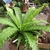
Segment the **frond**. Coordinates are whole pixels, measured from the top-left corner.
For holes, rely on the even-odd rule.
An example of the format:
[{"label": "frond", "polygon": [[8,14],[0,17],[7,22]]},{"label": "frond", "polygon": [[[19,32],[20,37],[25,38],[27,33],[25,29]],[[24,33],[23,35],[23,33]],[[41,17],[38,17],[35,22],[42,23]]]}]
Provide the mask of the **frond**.
[{"label": "frond", "polygon": [[50,23],[49,23],[46,21],[42,19],[38,20],[34,18],[33,19],[32,21],[33,25],[41,25],[41,23],[48,24],[50,24]]},{"label": "frond", "polygon": [[25,50],[29,50],[30,48],[27,38],[24,36],[25,38],[25,44],[24,47],[25,45]]},{"label": "frond", "polygon": [[25,15],[26,14],[22,13],[22,23],[23,23]]},{"label": "frond", "polygon": [[25,29],[27,29],[27,27],[31,27],[33,25],[41,25],[41,23],[50,24],[44,20],[38,20],[34,18],[32,21],[27,23],[23,24],[22,28]]},{"label": "frond", "polygon": [[38,31],[33,31],[33,34],[37,35],[42,36],[40,32]]},{"label": "frond", "polygon": [[6,18],[1,18],[0,16],[0,24],[8,25],[11,26],[15,27],[15,26],[10,19]]},{"label": "frond", "polygon": [[30,33],[26,33],[26,31],[24,34],[26,38],[27,39],[29,44],[32,49],[33,50],[38,50],[37,42],[37,38]]},{"label": "frond", "polygon": [[32,31],[39,30],[43,30],[47,32],[50,32],[50,25],[48,26],[38,25],[34,25],[29,27],[25,30],[28,31],[26,30]]},{"label": "frond", "polygon": [[29,46],[28,41],[25,40],[25,50],[29,50],[30,49]]},{"label": "frond", "polygon": [[22,21],[22,14],[20,8],[16,7],[12,8],[14,9],[16,16],[16,17],[18,20],[20,24],[21,27]]},{"label": "frond", "polygon": [[23,37],[20,35],[18,37],[17,47],[19,47],[20,44]]},{"label": "frond", "polygon": [[0,33],[0,48],[1,48],[6,40],[16,32],[17,32],[17,28],[15,28],[9,27],[5,29],[1,32]]},{"label": "frond", "polygon": [[27,23],[29,19],[30,18],[34,16],[32,15],[35,10],[36,9],[31,8],[29,9],[28,10],[23,19],[24,19],[23,23]]},{"label": "frond", "polygon": [[26,14],[24,18],[24,23],[30,22],[35,16],[39,14],[39,12],[43,9],[44,5],[43,6],[37,9],[30,8]]},{"label": "frond", "polygon": [[9,15],[11,19],[12,17],[12,19],[18,28],[20,27],[20,24],[13,11],[13,9],[12,9],[7,6],[6,7],[7,12]]}]

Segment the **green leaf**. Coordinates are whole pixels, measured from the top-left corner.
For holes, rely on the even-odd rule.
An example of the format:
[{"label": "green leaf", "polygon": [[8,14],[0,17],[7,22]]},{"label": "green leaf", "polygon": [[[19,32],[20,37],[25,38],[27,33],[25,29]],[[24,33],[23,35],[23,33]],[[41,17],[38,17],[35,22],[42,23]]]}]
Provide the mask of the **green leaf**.
[{"label": "green leaf", "polygon": [[26,23],[31,21],[35,16],[39,14],[39,12],[43,9],[44,5],[43,6],[39,8],[34,10],[35,9],[30,8],[26,14],[24,18],[24,22],[26,22]]},{"label": "green leaf", "polygon": [[26,23],[29,21],[29,18],[33,17],[33,11],[34,13],[35,9],[31,8],[29,9],[28,10],[26,14],[25,14],[23,23],[27,22]]},{"label": "green leaf", "polygon": [[40,25],[34,25],[29,27],[25,30],[28,31],[26,30],[32,31],[39,30],[43,30],[49,32],[50,32],[50,26],[46,26]]},{"label": "green leaf", "polygon": [[23,37],[20,35],[19,34],[18,39],[17,47],[19,47],[20,44]]},{"label": "green leaf", "polygon": [[33,25],[41,25],[41,23],[50,24],[44,20],[38,20],[34,18],[32,21],[27,23],[23,24],[22,29],[27,29],[27,27],[29,27]]},{"label": "green leaf", "polygon": [[30,50],[29,45],[27,41],[25,44],[25,50],[29,50],[29,48]]},{"label": "green leaf", "polygon": [[26,37],[25,38],[25,43],[24,47],[25,45],[25,50],[29,50],[30,49],[28,41]]},{"label": "green leaf", "polygon": [[6,18],[1,18],[0,16],[0,23],[6,25],[12,26],[15,27],[15,26],[11,21],[10,19]]},{"label": "green leaf", "polygon": [[23,23],[25,15],[26,14],[22,13],[22,23]]},{"label": "green leaf", "polygon": [[41,33],[37,31],[33,31],[33,35],[34,34],[41,36]]},{"label": "green leaf", "polygon": [[19,28],[20,28],[20,24],[13,11],[14,10],[6,6],[6,8],[7,12],[14,22],[18,27]]},{"label": "green leaf", "polygon": [[0,49],[2,47],[5,41],[9,38],[11,37],[9,36],[12,36],[16,31],[17,33],[17,28],[15,28],[9,27],[5,29],[1,32],[0,33]]},{"label": "green leaf", "polygon": [[17,17],[19,24],[20,22],[20,26],[21,28],[22,20],[22,14],[20,8],[16,7],[12,8],[14,9],[16,15],[16,19]]},{"label": "green leaf", "polygon": [[26,33],[26,31],[24,34],[26,38],[27,39],[29,44],[31,45],[29,46],[33,49],[31,50],[38,50],[37,42],[37,38],[30,33]]},{"label": "green leaf", "polygon": [[39,23],[50,24],[48,22],[42,19],[38,20],[34,18],[33,18],[32,22],[35,26],[35,24],[38,25],[42,25]]}]

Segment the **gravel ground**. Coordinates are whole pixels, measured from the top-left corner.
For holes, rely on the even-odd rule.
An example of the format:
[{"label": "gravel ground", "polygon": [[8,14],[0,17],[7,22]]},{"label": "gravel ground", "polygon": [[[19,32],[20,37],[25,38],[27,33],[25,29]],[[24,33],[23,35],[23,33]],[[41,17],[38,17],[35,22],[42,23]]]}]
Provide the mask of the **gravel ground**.
[{"label": "gravel ground", "polygon": [[45,14],[41,13],[35,17],[37,18],[35,19],[39,19],[37,20],[42,19],[47,21],[48,14]]}]

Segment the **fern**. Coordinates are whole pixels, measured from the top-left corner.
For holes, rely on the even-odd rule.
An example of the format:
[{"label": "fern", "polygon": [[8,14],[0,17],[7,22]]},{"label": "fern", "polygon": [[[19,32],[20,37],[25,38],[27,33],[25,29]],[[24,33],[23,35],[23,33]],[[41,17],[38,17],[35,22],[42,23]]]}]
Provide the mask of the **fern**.
[{"label": "fern", "polygon": [[[16,15],[16,19],[17,17],[19,24],[20,22],[20,28],[22,24],[22,14],[20,8],[16,7],[12,8],[14,9]],[[18,15],[17,16],[17,14],[18,14]]]},{"label": "fern", "polygon": [[[47,22],[42,20],[37,20],[35,18],[36,15],[42,10],[45,5],[42,6],[43,6],[37,9],[30,8],[26,14],[22,14],[20,8],[17,7],[12,7],[12,8],[10,8],[6,5],[7,14],[10,16],[11,19],[8,18],[0,18],[0,23],[5,25],[5,28],[2,31],[0,30],[0,48],[2,48],[3,45],[8,38],[11,38],[14,39],[15,38],[15,39],[18,39],[18,41],[17,41],[17,47],[19,47],[20,43],[22,42],[22,43],[24,43],[25,46],[25,50],[29,50],[29,48],[32,48],[32,50],[38,50],[38,45],[37,45],[37,37],[35,35],[42,35],[39,33],[39,30],[44,30],[44,31],[47,31],[50,32],[50,25],[47,26],[40,25],[41,22],[47,23],[46,24],[50,24]],[[8,25],[8,26],[7,26]],[[6,26],[7,26],[7,27]]]},{"label": "fern", "polygon": [[[26,23],[31,21],[35,16],[39,14],[39,12],[43,9],[44,5],[43,6],[37,9],[32,9],[32,8],[28,10],[28,11],[25,16],[24,19]],[[31,14],[32,14],[32,15],[31,16]]]},{"label": "fern", "polygon": [[29,41],[25,40],[25,50],[29,50],[30,49],[29,46],[28,42]]},{"label": "fern", "polygon": [[25,45],[25,50],[29,50],[30,48],[29,49],[29,44],[27,39],[28,38],[24,36],[25,38],[25,43],[24,47]]},{"label": "fern", "polygon": [[17,26],[19,27],[20,25],[20,23],[19,23],[17,18],[16,17],[13,12],[13,10],[8,7],[7,6],[6,4],[7,13],[9,14],[10,18],[12,18],[12,19],[16,25]]},{"label": "fern", "polygon": [[29,46],[33,49],[31,50],[37,50],[38,48],[36,42],[37,42],[37,38],[30,33],[26,33],[26,31],[24,34],[27,39],[29,44],[31,45]]},{"label": "fern", "polygon": [[19,46],[23,37],[20,35],[19,34],[18,39],[17,48]]},{"label": "fern", "polygon": [[28,10],[28,11],[25,15],[23,23],[27,22],[28,19],[34,16],[32,15],[35,10],[36,9],[31,8],[29,9]]},{"label": "fern", "polygon": [[41,30],[45,30],[44,31],[50,32],[50,26],[46,26],[40,25],[36,25],[34,26],[34,25],[29,27],[24,31],[28,30],[29,31]]},{"label": "fern", "polygon": [[26,30],[28,26],[28,28],[34,25],[42,25],[40,23],[50,24],[44,20],[36,20],[34,17],[33,21],[23,24],[22,28],[25,30],[25,28]]},{"label": "fern", "polygon": [[9,27],[5,29],[1,32],[0,33],[0,48],[2,46],[7,39],[8,38],[14,34],[16,31],[17,33],[17,28],[13,28]]},{"label": "fern", "polygon": [[6,25],[12,26],[15,27],[15,26],[11,21],[10,19],[6,18],[1,18],[0,16],[0,23]]}]

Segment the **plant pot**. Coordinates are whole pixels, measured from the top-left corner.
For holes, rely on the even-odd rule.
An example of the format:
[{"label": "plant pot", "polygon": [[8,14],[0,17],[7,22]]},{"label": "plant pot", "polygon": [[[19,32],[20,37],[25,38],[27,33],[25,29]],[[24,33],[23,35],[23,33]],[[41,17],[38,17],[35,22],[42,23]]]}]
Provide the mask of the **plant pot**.
[{"label": "plant pot", "polygon": [[23,5],[21,8],[22,13],[23,12],[27,12],[28,9],[26,5]]}]

